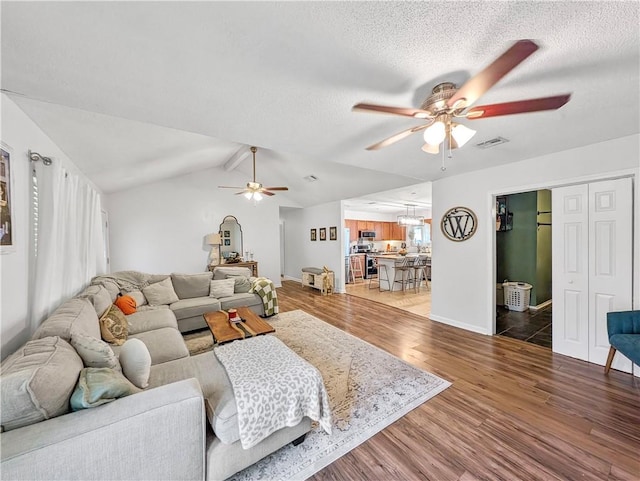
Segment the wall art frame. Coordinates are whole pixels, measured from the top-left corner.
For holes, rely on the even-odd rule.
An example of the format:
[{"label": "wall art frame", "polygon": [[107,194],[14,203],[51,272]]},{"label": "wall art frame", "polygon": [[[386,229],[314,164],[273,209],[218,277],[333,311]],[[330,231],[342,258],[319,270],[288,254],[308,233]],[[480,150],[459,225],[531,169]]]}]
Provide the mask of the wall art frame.
[{"label": "wall art frame", "polygon": [[13,196],[14,188],[12,165],[13,150],[9,145],[4,142],[0,142],[0,149],[1,153],[0,164],[0,254],[6,254],[15,252],[16,241],[15,234],[15,221]]}]

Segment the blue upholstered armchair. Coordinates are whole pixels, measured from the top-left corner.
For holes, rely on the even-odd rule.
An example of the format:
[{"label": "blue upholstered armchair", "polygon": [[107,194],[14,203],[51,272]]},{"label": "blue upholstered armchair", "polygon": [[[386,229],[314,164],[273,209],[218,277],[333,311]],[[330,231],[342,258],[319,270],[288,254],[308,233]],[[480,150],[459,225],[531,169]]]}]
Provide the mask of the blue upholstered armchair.
[{"label": "blue upholstered armchair", "polygon": [[605,368],[605,373],[608,373],[616,351],[620,351],[624,356],[628,358],[635,364],[640,365],[640,310],[630,311],[611,312],[607,313],[607,324],[610,348]]}]

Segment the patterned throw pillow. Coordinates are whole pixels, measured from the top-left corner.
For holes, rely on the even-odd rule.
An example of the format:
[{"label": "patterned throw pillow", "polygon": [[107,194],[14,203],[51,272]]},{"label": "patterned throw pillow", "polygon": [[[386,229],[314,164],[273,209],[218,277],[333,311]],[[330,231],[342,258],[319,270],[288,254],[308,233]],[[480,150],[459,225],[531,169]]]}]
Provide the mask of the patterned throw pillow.
[{"label": "patterned throw pillow", "polygon": [[135,300],[132,296],[128,295],[119,295],[113,303],[126,315],[132,314],[136,312],[136,307],[137,305]]},{"label": "patterned throw pillow", "polygon": [[128,322],[122,311],[117,306],[113,305],[111,307],[100,320],[100,330],[102,338],[107,342],[112,344],[121,345],[127,340],[128,334]]},{"label": "patterned throw pillow", "polygon": [[109,345],[103,341],[79,332],[73,332],[70,342],[82,359],[85,366],[95,368],[108,368],[113,369],[118,365],[118,361],[115,355]]}]

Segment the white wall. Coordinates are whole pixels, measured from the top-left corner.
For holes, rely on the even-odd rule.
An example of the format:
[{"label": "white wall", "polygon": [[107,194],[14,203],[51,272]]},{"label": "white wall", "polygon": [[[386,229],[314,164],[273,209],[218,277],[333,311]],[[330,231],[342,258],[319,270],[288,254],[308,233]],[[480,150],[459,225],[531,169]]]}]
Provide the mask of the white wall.
[{"label": "white wall", "polygon": [[464,206],[472,209],[478,217],[478,230],[472,238],[464,242],[454,242],[447,240],[437,228],[432,230],[433,253],[432,262],[432,301],[431,318],[452,325],[491,335],[492,324],[495,313],[493,298],[495,291],[495,220],[494,216],[495,204],[492,196],[498,193],[512,193],[532,190],[593,179],[618,173],[636,173],[635,241],[634,292],[635,308],[640,307],[640,241],[640,196],[637,182],[640,177],[640,134],[626,137],[493,168],[438,180],[433,183],[433,213],[434,225],[438,225],[443,214],[451,207]]},{"label": "white wall", "polygon": [[[27,340],[31,334],[28,319],[29,285],[29,240],[30,230],[29,197],[30,193],[31,171],[28,155],[29,149],[51,158],[56,162],[61,162],[69,170],[83,177],[75,165],[45,133],[5,94],[1,94],[1,139],[13,149],[11,161],[13,220],[15,251],[0,256],[0,313],[1,355],[3,359]],[[94,186],[97,192],[101,191]]]},{"label": "white wall", "polygon": [[397,215],[395,214],[384,213],[374,212],[366,212],[362,211],[350,210],[345,209],[344,214],[344,219],[368,220],[372,221],[391,222],[397,222]]},{"label": "white wall", "polygon": [[[342,210],[341,202],[332,202],[302,209],[282,210],[281,219],[284,225],[285,241],[285,276],[294,279],[301,280],[301,267],[321,267],[325,266],[334,271],[336,292],[344,292],[344,268],[343,241],[344,219],[341,214]],[[329,227],[337,226],[337,241],[329,241]],[[323,227],[327,228],[327,241],[319,241],[319,229]],[[318,229],[318,236],[316,241],[310,241],[310,231],[313,227]]]},{"label": "white wall", "polygon": [[256,205],[229,189],[218,189],[217,185],[245,185],[246,179],[241,174],[214,168],[207,170],[149,184],[108,195],[110,234],[111,271],[130,270],[161,274],[174,272],[189,273],[202,272],[206,270],[210,247],[204,244],[204,238],[208,233],[218,232],[220,223],[226,215],[234,215],[242,227],[244,251],[252,251],[259,268],[259,275],[271,278],[276,286],[280,285],[279,216],[278,200],[282,195],[266,198]]}]

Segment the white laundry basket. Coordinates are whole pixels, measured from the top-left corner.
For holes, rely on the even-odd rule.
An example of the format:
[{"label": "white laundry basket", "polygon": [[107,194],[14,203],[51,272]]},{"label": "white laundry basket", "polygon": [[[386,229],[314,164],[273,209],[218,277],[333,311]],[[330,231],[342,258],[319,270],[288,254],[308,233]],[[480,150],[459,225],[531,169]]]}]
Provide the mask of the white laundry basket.
[{"label": "white laundry basket", "polygon": [[527,283],[519,282],[505,282],[503,285],[505,306],[510,310],[522,312],[528,309],[530,302],[530,298],[531,290],[533,286]]}]

